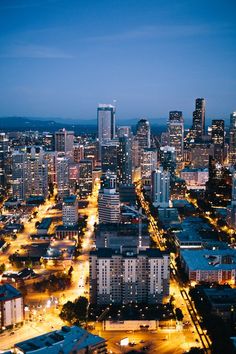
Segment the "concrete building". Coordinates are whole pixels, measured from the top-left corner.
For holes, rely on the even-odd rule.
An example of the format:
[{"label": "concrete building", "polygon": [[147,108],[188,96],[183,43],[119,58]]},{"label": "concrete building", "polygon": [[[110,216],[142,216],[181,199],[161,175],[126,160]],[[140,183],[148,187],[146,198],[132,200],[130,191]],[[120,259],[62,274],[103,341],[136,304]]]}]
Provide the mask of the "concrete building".
[{"label": "concrete building", "polygon": [[236,164],[236,112],[232,112],[230,116],[230,133],[229,150],[229,162],[232,166]]},{"label": "concrete building", "polygon": [[67,130],[63,128],[56,132],[55,133],[55,151],[56,151],[60,153],[65,153],[65,155],[71,160],[69,161],[73,161],[74,157],[73,156],[74,136],[74,132],[72,131],[67,131]]},{"label": "concrete building", "polygon": [[68,196],[70,192],[69,183],[69,165],[70,161],[68,157],[64,156],[58,156],[56,159],[56,181],[57,185],[58,195],[60,199],[63,199],[64,196]]},{"label": "concrete building", "polygon": [[157,207],[158,206],[164,208],[169,206],[170,194],[170,173],[167,171],[163,171],[163,167],[159,169],[152,172],[151,192],[153,205]]},{"label": "concrete building", "polygon": [[195,144],[191,146],[189,154],[189,162],[191,163],[191,167],[196,168],[207,168],[209,164],[209,156],[214,156],[214,148],[213,144]]},{"label": "concrete building", "polygon": [[117,175],[119,183],[125,185],[130,185],[132,182],[132,142],[131,138],[127,136],[124,136],[119,138],[119,142],[117,158],[117,163],[118,167],[117,171]]},{"label": "concrete building", "polygon": [[181,178],[185,180],[186,184],[188,190],[193,189],[206,189],[206,182],[208,181],[209,177],[209,173],[208,168],[200,169],[198,169],[190,168],[187,167],[181,171],[180,174]]},{"label": "concrete building", "polygon": [[193,135],[195,139],[202,139],[205,133],[205,99],[203,98],[197,98],[195,102],[195,110],[193,113],[193,122],[192,129]]},{"label": "concrete building", "polygon": [[90,194],[92,193],[93,181],[92,173],[93,171],[93,161],[90,159],[82,159],[84,160],[80,160],[79,164],[78,179],[78,185],[79,195],[81,198],[85,198]]},{"label": "concrete building", "polygon": [[73,354],[98,353],[103,354],[107,353],[106,346],[106,340],[96,335],[91,334],[84,329],[76,326],[69,327],[64,325],[60,330],[55,330],[51,332],[40,335],[19,343],[15,344],[14,349],[14,353],[19,354],[59,354],[57,353]]},{"label": "concrete building", "polygon": [[188,276],[189,280],[197,283],[202,282],[216,282],[222,284],[227,283],[235,285],[236,283],[236,249],[223,249],[213,250],[203,249],[201,250],[182,250],[180,253],[181,261],[185,271]]},{"label": "concrete building", "polygon": [[7,179],[6,166],[7,156],[9,148],[9,141],[8,136],[4,133],[0,133],[0,190],[1,192],[5,192],[6,187],[7,183]]},{"label": "concrete building", "polygon": [[23,201],[31,196],[41,196],[44,198],[46,198],[48,194],[48,173],[47,162],[44,151],[41,147],[35,146],[37,147],[32,146],[30,147],[26,147],[23,152],[18,151],[14,151],[12,157],[12,182],[13,196],[18,198]]},{"label": "concrete building", "polygon": [[183,161],[183,147],[184,129],[184,125],[183,121],[179,120],[170,120],[168,124],[169,140],[169,146],[170,146],[175,148],[176,156],[176,162],[179,163]]},{"label": "concrete building", "polygon": [[10,284],[7,283],[3,285],[0,285],[0,329],[2,330],[13,326],[17,324],[23,323],[24,319],[24,306],[22,294]]},{"label": "concrete building", "polygon": [[99,223],[103,223],[107,224],[112,223],[119,223],[120,219],[120,199],[119,192],[117,192],[115,188],[102,188],[104,189],[100,189],[98,199],[98,207]]},{"label": "concrete building", "polygon": [[106,142],[115,138],[115,108],[113,105],[107,104],[99,104],[98,108],[97,109],[97,117],[98,135],[98,139],[100,147],[99,152],[99,157],[101,157],[101,144]]},{"label": "concrete building", "polygon": [[143,185],[150,186],[151,184],[151,179],[152,173],[157,167],[157,150],[152,148],[144,148],[141,155],[141,176]]},{"label": "concrete building", "polygon": [[90,252],[90,299],[91,303],[96,303],[100,305],[108,304],[112,303],[117,304],[127,304],[132,302],[141,303],[161,303],[164,297],[169,295],[169,255],[157,249],[151,249],[149,248],[144,251],[139,251],[135,248],[127,248],[120,251],[105,248]]},{"label": "concrete building", "polygon": [[117,160],[118,156],[119,142],[115,140],[111,140],[113,141],[107,141],[106,143],[102,143],[100,146],[101,152],[101,158],[102,172],[105,173],[109,170],[110,171],[116,173],[117,171],[118,164]]},{"label": "concrete building", "polygon": [[78,222],[78,201],[76,196],[75,195],[71,195],[67,197],[66,196],[63,200],[62,209],[62,217],[63,225],[67,227],[68,226],[75,226]]},{"label": "concrete building", "polygon": [[176,155],[175,148],[170,146],[164,146],[160,147],[160,164],[163,169],[170,172],[171,176],[173,176],[175,175],[176,163]]},{"label": "concrete building", "polygon": [[150,125],[149,121],[145,119],[141,119],[137,124],[136,131],[136,138],[138,142],[140,153],[143,149],[147,148],[150,148],[151,144],[150,131]]}]

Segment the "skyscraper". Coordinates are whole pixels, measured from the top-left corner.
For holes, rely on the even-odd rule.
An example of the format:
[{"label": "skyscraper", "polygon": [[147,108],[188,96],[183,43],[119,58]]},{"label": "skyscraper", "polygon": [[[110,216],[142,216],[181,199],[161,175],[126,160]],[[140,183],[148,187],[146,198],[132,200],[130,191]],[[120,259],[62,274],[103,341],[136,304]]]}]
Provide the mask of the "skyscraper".
[{"label": "skyscraper", "polygon": [[138,139],[139,147],[140,151],[141,151],[145,148],[150,148],[151,143],[150,140],[150,126],[149,121],[148,121],[145,119],[141,119],[137,124],[136,135],[137,141]]},{"label": "skyscraper", "polygon": [[6,134],[4,133],[0,133],[0,191],[4,191],[4,188],[5,190],[7,180],[6,175],[6,165],[7,155],[9,147],[9,140]]},{"label": "skyscraper", "polygon": [[80,160],[79,165],[78,184],[79,193],[80,197],[87,197],[92,191],[92,177],[93,165],[93,161],[90,159],[82,159],[84,160]]},{"label": "skyscraper", "polygon": [[142,153],[141,158],[141,175],[142,181],[144,185],[149,186],[151,183],[151,179],[152,171],[156,169],[157,167],[157,150],[153,148],[145,148]]},{"label": "skyscraper", "polygon": [[183,122],[183,115],[182,111],[170,111],[169,114],[169,122],[175,121],[182,122]]},{"label": "skyscraper", "polygon": [[98,108],[97,109],[97,117],[98,137],[100,147],[99,152],[99,157],[101,157],[101,144],[110,140],[114,138],[115,136],[115,108],[113,105],[107,104],[99,104]]},{"label": "skyscraper", "polygon": [[118,153],[119,143],[117,140],[111,140],[113,141],[108,141],[101,144],[101,156],[102,172],[104,173],[108,171],[108,170],[115,173],[117,172],[117,157]]},{"label": "skyscraper", "polygon": [[175,149],[174,147],[166,146],[162,146],[164,147],[160,147],[160,163],[163,168],[163,170],[168,171],[169,171],[172,177],[174,176],[176,167],[176,154]]},{"label": "skyscraper", "polygon": [[202,139],[205,133],[205,99],[203,98],[197,98],[195,102],[195,110],[193,113],[193,124],[192,129],[194,138],[198,139]]},{"label": "skyscraper", "polygon": [[232,165],[236,165],[236,112],[233,112],[230,116],[230,134],[229,151],[229,163]]},{"label": "skyscraper", "polygon": [[161,207],[166,208],[169,206],[170,194],[170,173],[167,171],[163,171],[163,170],[162,166],[161,168],[152,172],[152,181],[151,185],[152,195],[152,199],[154,206],[158,206]]},{"label": "skyscraper", "polygon": [[169,121],[168,129],[169,133],[169,144],[170,146],[175,148],[176,155],[176,159],[177,163],[183,161],[183,143],[184,133],[184,129],[183,120],[182,122],[178,120],[171,120],[173,121]]},{"label": "skyscraper", "polygon": [[222,164],[224,160],[224,143],[225,139],[224,134],[225,136],[224,125],[224,120],[220,120],[216,119],[218,120],[212,120],[212,142],[214,146],[214,157],[218,162]]},{"label": "skyscraper", "polygon": [[116,187],[116,176],[113,174],[107,173],[103,178],[102,184],[99,192],[98,201],[98,207],[99,223],[105,224],[114,223],[119,223],[120,219],[120,199],[119,192],[117,192]]},{"label": "skyscraper", "polygon": [[118,176],[118,180],[120,184],[130,185],[132,182],[132,143],[131,138],[127,136],[124,136],[119,138],[118,157],[118,171],[117,169]]},{"label": "skyscraper", "polygon": [[59,198],[61,199],[64,197],[69,195],[69,158],[64,156],[58,156],[56,160],[56,178],[58,194]]},{"label": "skyscraper", "polygon": [[62,152],[65,153],[66,156],[70,158],[71,161],[75,160],[74,159],[73,154],[74,136],[74,132],[72,131],[67,131],[67,130],[63,128],[56,132],[55,133],[55,151],[62,153]]},{"label": "skyscraper", "polygon": [[77,224],[78,220],[78,201],[75,195],[71,195],[69,196],[68,196],[63,199],[62,208],[62,215],[63,225],[67,227],[68,226],[74,226]]}]

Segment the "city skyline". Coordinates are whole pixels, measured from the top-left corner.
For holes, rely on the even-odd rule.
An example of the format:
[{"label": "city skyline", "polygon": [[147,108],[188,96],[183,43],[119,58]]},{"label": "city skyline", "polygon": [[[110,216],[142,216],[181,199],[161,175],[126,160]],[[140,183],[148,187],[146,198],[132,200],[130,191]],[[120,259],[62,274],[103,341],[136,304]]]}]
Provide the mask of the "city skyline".
[{"label": "city skyline", "polygon": [[235,48],[234,43],[235,39],[234,2],[210,1],[206,3],[201,0],[196,3],[192,1],[151,1],[147,4],[143,1],[113,2],[103,1],[98,4],[93,1],[88,2],[76,1],[67,2],[63,0],[23,1],[14,0],[10,3],[3,0],[0,5],[1,30],[0,43],[1,82],[0,87],[0,116],[69,117],[82,120],[95,118],[95,107],[100,103],[112,103],[116,99],[118,108],[117,119],[129,117],[166,117],[171,110],[182,110],[185,118],[190,119],[194,108],[194,100],[198,97],[206,97],[206,117],[225,120],[235,109],[235,73],[234,66]]}]

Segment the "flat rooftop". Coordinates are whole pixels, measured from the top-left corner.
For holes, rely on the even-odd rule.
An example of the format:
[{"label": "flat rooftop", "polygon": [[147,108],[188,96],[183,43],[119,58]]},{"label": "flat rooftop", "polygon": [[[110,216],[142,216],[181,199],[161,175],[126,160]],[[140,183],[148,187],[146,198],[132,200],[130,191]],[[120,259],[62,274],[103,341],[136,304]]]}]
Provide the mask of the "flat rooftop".
[{"label": "flat rooftop", "polygon": [[184,261],[187,265],[190,271],[201,270],[217,271],[218,270],[236,270],[236,250],[227,248],[229,249],[207,250],[208,249],[193,250],[181,250],[181,256]]},{"label": "flat rooftop", "polygon": [[75,326],[70,327],[64,326],[59,330],[53,331],[30,339],[19,343],[15,344],[15,347],[25,353],[49,354],[68,353],[80,350],[89,346],[95,346],[106,341],[102,338],[92,334],[88,332],[82,328]]}]

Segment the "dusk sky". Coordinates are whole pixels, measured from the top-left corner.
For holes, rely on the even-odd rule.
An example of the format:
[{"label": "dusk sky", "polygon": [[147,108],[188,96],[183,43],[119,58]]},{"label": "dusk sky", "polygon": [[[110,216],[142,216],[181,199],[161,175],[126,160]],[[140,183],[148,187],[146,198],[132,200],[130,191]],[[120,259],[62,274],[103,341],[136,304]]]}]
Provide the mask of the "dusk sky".
[{"label": "dusk sky", "polygon": [[82,0],[0,0],[0,116],[8,116],[63,117],[83,119],[92,119],[96,117],[96,108],[98,103],[110,103],[117,100],[117,118],[138,118],[144,116],[150,118],[167,117],[169,110],[183,110],[186,119],[191,119],[195,97],[206,97],[208,118],[228,118],[231,112],[236,109],[236,0],[230,0]]}]

